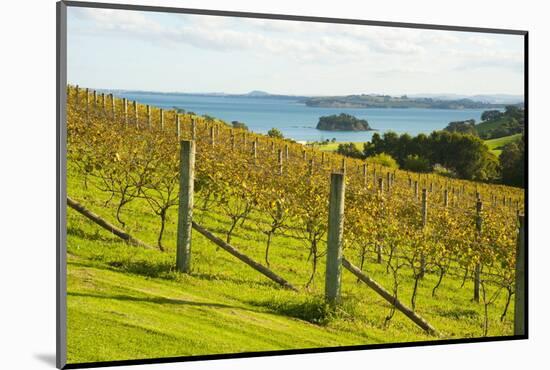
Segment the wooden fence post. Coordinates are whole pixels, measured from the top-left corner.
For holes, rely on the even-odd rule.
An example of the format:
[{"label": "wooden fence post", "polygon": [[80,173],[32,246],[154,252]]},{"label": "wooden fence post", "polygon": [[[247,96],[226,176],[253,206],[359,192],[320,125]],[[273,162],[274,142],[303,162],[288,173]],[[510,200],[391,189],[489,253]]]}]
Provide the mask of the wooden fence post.
[{"label": "wooden fence post", "polygon": [[418,191],[419,187],[418,185],[418,181],[415,181],[414,184],[414,195],[415,199],[418,199]]},{"label": "wooden fence post", "polygon": [[105,93],[102,93],[101,96],[102,106],[103,114],[106,114],[106,106]]},{"label": "wooden fence post", "polygon": [[287,160],[288,162],[289,158],[289,147],[287,143],[285,146],[285,160]]},{"label": "wooden fence post", "polygon": [[525,232],[524,215],[519,215],[519,228],[516,251],[515,286],[515,297],[514,320],[514,335],[525,335],[525,260]]},{"label": "wooden fence post", "polygon": [[257,150],[258,140],[257,138],[253,141],[252,146],[252,151],[253,159],[254,163],[256,163],[257,157]]},{"label": "wooden fence post", "polygon": [[79,102],[79,87],[80,86],[76,85],[75,90],[75,108],[79,109],[78,108]]},{"label": "wooden fence post", "polygon": [[188,273],[190,272],[192,220],[193,212],[194,171],[195,153],[195,142],[191,140],[184,140],[180,142],[180,180],[178,217],[177,238],[176,263],[176,269],[181,272]]},{"label": "wooden fence post", "polygon": [[378,177],[378,188],[380,195],[382,195],[384,190],[384,186],[383,179],[381,176],[379,179]]},{"label": "wooden fence post", "polygon": [[164,130],[164,110],[162,109],[160,109],[159,113],[160,129],[163,130]]},{"label": "wooden fence post", "polygon": [[134,123],[137,129],[138,127],[139,129],[138,109],[137,101],[133,101],[134,119]]},{"label": "wooden fence post", "polygon": [[125,124],[128,124],[128,102],[126,98],[123,98],[123,104],[124,116]]},{"label": "wooden fence post", "polygon": [[96,90],[93,90],[93,107],[94,111],[96,111],[97,105],[97,94]]},{"label": "wooden fence post", "polygon": [[388,172],[386,174],[386,181],[387,189],[385,189],[389,192],[391,189],[391,174],[392,173]]},{"label": "wooden fence post", "polygon": [[196,139],[196,121],[194,117],[192,117],[191,120],[191,138],[194,142]]},{"label": "wooden fence post", "polygon": [[[427,189],[423,187],[422,192],[422,229],[424,232],[427,225],[428,209]],[[425,274],[426,266],[426,261],[424,252],[422,250],[420,257],[420,277],[423,278]]]},{"label": "wooden fence post", "polygon": [[367,164],[363,164],[362,166],[363,172],[362,170],[363,178],[363,184],[366,188],[368,180],[368,168]]},{"label": "wooden fence post", "polygon": [[214,128],[212,125],[210,128],[210,143],[213,148],[215,145],[215,135]]},{"label": "wooden fence post", "polygon": [[314,172],[314,160],[312,157],[309,161],[309,176],[312,176]]},{"label": "wooden fence post", "polygon": [[446,188],[444,191],[444,207],[448,207],[448,191]]},{"label": "wooden fence post", "polygon": [[175,113],[175,118],[176,134],[179,141],[181,137],[181,128],[180,117],[176,110]]},{"label": "wooden fence post", "polygon": [[326,274],[325,279],[325,296],[326,300],[329,304],[334,305],[338,303],[340,299],[341,282],[342,254],[343,235],[344,223],[345,184],[344,173],[332,173],[331,177],[328,226],[327,249]]},{"label": "wooden fence post", "polygon": [[230,138],[231,150],[234,151],[235,147],[235,135],[233,131],[233,129],[231,129]]},{"label": "wooden fence post", "polygon": [[279,175],[282,175],[283,173],[283,152],[280,148],[278,151],[278,159],[279,171]]},{"label": "wooden fence post", "polygon": [[86,118],[88,121],[89,117],[89,90],[87,87],[85,90],[85,96],[86,114]]},{"label": "wooden fence post", "polygon": [[115,99],[113,94],[111,92],[110,96],[111,100],[111,111],[112,119],[114,120],[116,116],[115,109]]},{"label": "wooden fence post", "polygon": [[[475,267],[474,276],[474,301],[479,302],[480,297],[480,293],[481,263],[478,262]],[[477,200],[476,205],[476,228],[477,236],[476,240],[479,244],[480,235],[482,230],[482,202],[479,200]]]},{"label": "wooden fence post", "polygon": [[346,171],[346,158],[344,158],[346,157],[342,158],[341,165],[341,169],[344,174]]},{"label": "wooden fence post", "polygon": [[153,128],[152,127],[151,114],[151,109],[150,105],[146,105],[147,124],[149,129]]}]

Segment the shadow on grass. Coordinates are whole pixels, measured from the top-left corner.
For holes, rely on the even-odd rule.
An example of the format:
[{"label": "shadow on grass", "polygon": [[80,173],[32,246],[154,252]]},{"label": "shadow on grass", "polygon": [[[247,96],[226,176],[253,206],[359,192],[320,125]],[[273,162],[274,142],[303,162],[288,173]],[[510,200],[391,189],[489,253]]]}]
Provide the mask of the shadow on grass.
[{"label": "shadow on grass", "polygon": [[321,297],[308,297],[298,301],[286,301],[274,299],[263,301],[249,301],[248,303],[254,306],[264,307],[275,313],[303,320],[314,324],[323,325],[327,324],[331,316],[331,308]]},{"label": "shadow on grass", "polygon": [[71,226],[67,226],[67,235],[75,236],[79,238],[91,241],[98,241],[112,243],[116,243],[123,242],[121,238],[102,235],[97,229],[95,232],[87,232],[81,229]]},{"label": "shadow on grass", "polygon": [[438,314],[443,317],[448,318],[455,320],[468,319],[475,319],[479,318],[480,314],[476,311],[472,309],[468,309],[456,308],[455,309],[445,310],[443,309],[439,310]]},{"label": "shadow on grass", "polygon": [[262,281],[252,280],[248,279],[236,278],[224,275],[220,275],[205,273],[191,273],[191,276],[198,279],[209,281],[218,281],[227,282],[238,285],[245,285],[252,288],[255,287],[264,287],[277,290],[283,290],[287,288],[285,288],[279,285],[269,281],[267,279]]},{"label": "shadow on grass", "polygon": [[66,295],[71,296],[89,298],[113,300],[159,304],[168,305],[181,305],[198,306],[222,308],[241,309],[243,308],[234,306],[216,303],[202,302],[188,301],[190,300],[175,299],[163,297],[140,297],[125,295],[103,295],[99,294],[87,293],[70,292]]},{"label": "shadow on grass", "polygon": [[176,277],[173,263],[165,262],[153,262],[145,260],[132,261],[124,260],[106,261],[106,265],[118,272],[125,272],[153,278],[161,278],[169,280],[174,280]]},{"label": "shadow on grass", "polygon": [[247,303],[253,305],[267,308],[275,313],[299,319],[318,325],[327,325],[330,321],[343,319],[344,320],[354,320],[362,317],[358,309],[358,301],[356,297],[352,296],[343,296],[338,304],[334,305],[328,304],[322,296],[305,296],[303,297],[296,297],[292,300],[275,298],[263,301],[248,301]]}]

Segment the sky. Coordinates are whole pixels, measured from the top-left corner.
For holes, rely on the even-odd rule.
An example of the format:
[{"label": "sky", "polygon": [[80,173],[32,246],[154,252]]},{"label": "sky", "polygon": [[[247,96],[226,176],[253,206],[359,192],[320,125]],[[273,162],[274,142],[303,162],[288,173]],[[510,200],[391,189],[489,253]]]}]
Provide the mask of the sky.
[{"label": "sky", "polygon": [[523,36],[450,31],[428,30],[259,19],[68,7],[68,83],[92,88],[203,93],[209,92],[246,93],[256,89],[276,94],[311,95],[384,94],[394,95],[413,94],[524,94]]}]

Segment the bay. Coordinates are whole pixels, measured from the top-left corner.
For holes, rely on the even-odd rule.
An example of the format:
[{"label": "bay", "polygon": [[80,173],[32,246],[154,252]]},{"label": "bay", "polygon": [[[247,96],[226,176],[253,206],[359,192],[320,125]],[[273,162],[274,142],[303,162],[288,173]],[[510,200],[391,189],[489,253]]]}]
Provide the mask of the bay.
[{"label": "bay", "polygon": [[[287,98],[232,96],[219,96],[176,94],[132,92],[119,92],[114,95],[165,109],[171,109],[175,107],[201,115],[206,114],[223,120],[227,122],[236,121],[244,122],[251,131],[265,134],[270,129],[275,127],[282,131],[284,136],[299,141],[317,141],[334,138],[338,141],[346,141],[361,142],[369,141],[375,132],[393,131],[399,133],[408,133],[413,136],[422,133],[428,134],[435,130],[443,129],[451,121],[474,119],[479,122],[484,109],[466,109],[462,110],[406,108],[370,108],[364,109],[308,107],[297,99]],[[362,119],[366,119],[375,131],[361,132],[348,131],[344,132],[322,131],[315,128],[320,117],[340,113],[347,113]]]}]

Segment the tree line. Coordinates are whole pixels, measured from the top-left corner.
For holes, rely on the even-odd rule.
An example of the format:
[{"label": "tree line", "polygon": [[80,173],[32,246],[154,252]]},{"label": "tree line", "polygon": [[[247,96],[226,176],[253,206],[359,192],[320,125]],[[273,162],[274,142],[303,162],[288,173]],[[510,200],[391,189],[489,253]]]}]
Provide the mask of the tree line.
[{"label": "tree line", "polygon": [[337,151],[340,154],[356,158],[365,158],[383,155],[391,156],[402,169],[418,172],[436,172],[463,179],[492,182],[501,182],[508,185],[523,186],[524,158],[524,139],[507,144],[498,158],[492,153],[482,139],[477,136],[467,133],[452,132],[445,131],[435,131],[428,135],[420,134],[414,137],[406,133],[400,135],[394,132],[387,132],[382,135],[375,133],[370,142],[364,143],[362,151],[352,143],[340,144]]}]

